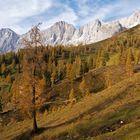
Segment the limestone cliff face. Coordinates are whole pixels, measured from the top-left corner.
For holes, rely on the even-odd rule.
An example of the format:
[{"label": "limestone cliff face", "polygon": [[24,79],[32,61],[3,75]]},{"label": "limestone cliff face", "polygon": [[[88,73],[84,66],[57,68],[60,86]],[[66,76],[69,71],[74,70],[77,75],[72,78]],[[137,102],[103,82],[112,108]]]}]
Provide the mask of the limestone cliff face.
[{"label": "limestone cliff face", "polygon": [[[98,19],[87,24],[77,29],[71,24],[69,24],[63,21],[57,22],[52,26],[42,31],[41,31],[43,38],[44,43],[47,45],[47,44],[55,46],[57,44],[61,44],[65,45],[70,44],[77,45],[82,43],[83,44],[88,44],[100,41],[111,37],[117,33],[125,29],[128,29],[140,24],[140,11],[137,11],[128,17],[113,21],[109,22],[103,22]],[[25,34],[20,36],[10,29],[1,29],[0,32],[0,52],[2,53],[10,51],[16,51],[19,49],[23,47],[23,46],[20,45],[23,37],[28,37],[29,33],[29,32]]]},{"label": "limestone cliff face", "polygon": [[10,29],[6,28],[2,28],[4,29],[0,29],[0,53],[11,51],[15,50],[16,46],[17,46],[17,42],[18,42],[20,36]]}]

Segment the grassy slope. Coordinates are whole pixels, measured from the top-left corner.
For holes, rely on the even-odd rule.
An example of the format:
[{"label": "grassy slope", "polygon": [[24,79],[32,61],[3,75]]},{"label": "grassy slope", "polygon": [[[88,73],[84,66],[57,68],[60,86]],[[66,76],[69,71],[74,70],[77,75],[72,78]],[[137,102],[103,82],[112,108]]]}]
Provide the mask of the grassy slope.
[{"label": "grassy slope", "polygon": [[[32,138],[34,139],[46,139],[46,138],[54,140],[57,139],[70,139],[79,139],[82,137],[90,139],[102,139],[102,138],[106,139],[110,138],[111,139],[120,139],[124,138],[126,134],[138,136],[140,131],[139,128],[140,124],[139,120],[140,116],[140,74],[135,74],[133,78],[126,79],[116,84],[112,87],[104,90],[96,94],[91,95],[90,97],[86,97],[82,100],[72,106],[71,105],[62,107],[62,108],[48,114],[46,112],[44,115],[38,116],[39,126],[44,127],[44,131],[40,134]],[[12,123],[5,127],[1,128],[1,139],[10,139],[19,135],[31,128],[32,126],[31,120],[25,120],[27,121],[16,123]],[[119,120],[124,120],[124,125],[120,126]],[[26,137],[24,134],[25,140],[28,137],[27,132]]]},{"label": "grassy slope", "polygon": [[[140,125],[139,121],[140,113],[140,106],[139,108],[140,102],[140,94],[139,96],[140,90],[140,74],[136,75],[131,79],[127,79],[117,84],[111,88],[103,91],[90,97],[85,98],[84,100],[75,105],[71,109],[63,110],[64,112],[59,111],[61,112],[59,113],[64,115],[64,116],[57,114],[56,115],[59,119],[59,117],[64,121],[66,122],[65,116],[67,116],[68,121],[69,120],[73,118],[78,118],[76,122],[73,121],[73,124],[68,125],[61,127],[48,131],[44,132],[44,135],[54,136],[53,137],[52,139],[56,139],[61,138],[65,139],[68,137],[72,137],[72,139],[77,139],[83,137],[95,137],[92,139],[96,139],[95,136],[98,135],[102,135],[102,133],[105,133],[109,131],[113,131],[117,133],[115,137],[112,133],[108,133],[108,136],[105,138],[104,136],[98,139],[100,139],[104,138],[104,139],[108,139],[110,136],[110,139],[121,139],[126,136],[125,135],[129,133],[129,129],[127,132],[128,127],[130,130],[133,128],[133,134],[137,133],[136,134],[136,138],[138,138],[138,134],[140,135],[138,132],[140,132],[139,129],[136,129],[136,133],[134,128],[138,128]],[[125,124],[121,129],[121,127],[118,121],[123,120]],[[123,127],[127,130],[123,132]],[[120,132],[116,132],[120,128]],[[106,128],[110,128],[107,131]],[[132,123],[134,125],[129,125]],[[63,134],[58,134],[61,132]],[[80,115],[83,114],[84,112],[84,115]],[[128,126],[126,125],[129,124]]]},{"label": "grassy slope", "polygon": [[[112,78],[113,84],[117,83],[117,82],[122,80],[122,79],[126,78],[125,66],[110,66],[108,67],[104,67],[97,69],[91,70],[87,73],[85,75],[85,79],[87,84],[90,91],[90,92],[94,93],[98,92],[102,90],[106,87],[105,82],[105,74],[103,73],[107,72],[107,70],[111,68],[112,70]],[[71,84],[68,80],[69,79],[66,79],[55,85],[51,91],[51,94],[55,96],[57,98],[58,96],[60,101],[60,99],[63,100],[68,99],[69,92],[73,86],[76,95],[81,94],[79,89],[79,85],[82,79],[82,77],[80,77]]]},{"label": "grassy slope", "polygon": [[[86,74],[86,81],[90,83],[89,87],[91,92],[95,92],[99,91],[98,94],[93,94],[89,97],[83,99],[77,103],[72,106],[63,106],[56,111],[49,113],[45,113],[42,115],[38,116],[39,127],[44,127],[44,131],[36,136],[32,137],[32,139],[50,139],[54,140],[65,139],[87,139],[91,140],[93,139],[97,140],[108,139],[128,139],[132,140],[139,139],[140,135],[140,128],[139,130],[140,122],[140,86],[140,74],[136,74],[132,79],[125,79],[126,77],[124,67],[120,66],[110,66],[113,71],[113,80],[115,85],[111,88],[105,90],[104,81],[104,76],[103,72],[107,71],[107,66],[97,70],[92,70]],[[32,128],[32,120],[24,120],[26,121],[15,123],[17,122],[12,122],[5,126],[0,128],[0,139],[6,140],[14,138],[22,133],[27,132],[23,137],[25,139],[30,136],[29,130]],[[52,90],[52,92],[56,97],[60,96],[62,100],[66,99],[71,88],[68,79],[57,84]],[[140,26],[135,27],[135,28],[125,31],[118,35],[112,38],[118,40],[132,35],[138,37],[140,36],[139,32]],[[96,43],[87,46],[94,48],[98,48],[110,42],[110,39]],[[80,94],[79,89],[79,84],[81,80],[80,78],[74,82],[74,88],[77,94]],[[120,120],[124,120],[124,125],[121,126],[119,122]],[[95,86],[96,90],[92,87]]]}]

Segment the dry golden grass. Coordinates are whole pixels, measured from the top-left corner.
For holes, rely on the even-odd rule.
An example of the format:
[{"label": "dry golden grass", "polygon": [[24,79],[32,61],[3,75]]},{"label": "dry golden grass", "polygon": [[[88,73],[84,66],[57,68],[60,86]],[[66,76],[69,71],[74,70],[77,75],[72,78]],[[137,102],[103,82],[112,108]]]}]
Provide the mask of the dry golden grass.
[{"label": "dry golden grass", "polygon": [[118,140],[140,140],[140,120],[136,121],[135,121],[131,123],[125,125],[113,132],[102,134],[104,135],[100,135],[96,137],[87,139],[88,140],[106,140],[111,139],[116,140],[120,139]]},{"label": "dry golden grass", "polygon": [[[56,137],[66,132],[68,132],[72,130],[79,124],[88,122],[95,119],[95,123],[99,118],[103,118],[104,116],[119,110],[120,109],[125,105],[129,104],[134,103],[140,100],[140,74],[136,74],[130,79],[126,79],[116,84],[110,88],[107,89],[87,97],[86,97],[77,103],[71,106],[72,105],[65,106],[58,110],[50,113],[46,113],[38,116],[38,123],[40,127],[47,127],[50,129],[47,129],[43,132],[37,136],[36,136],[32,139],[42,139],[48,137],[48,138],[55,137]],[[1,139],[6,140],[11,139],[23,133],[32,128],[32,121],[30,120],[25,120],[25,121],[17,123],[12,123],[2,128],[0,133]]]}]

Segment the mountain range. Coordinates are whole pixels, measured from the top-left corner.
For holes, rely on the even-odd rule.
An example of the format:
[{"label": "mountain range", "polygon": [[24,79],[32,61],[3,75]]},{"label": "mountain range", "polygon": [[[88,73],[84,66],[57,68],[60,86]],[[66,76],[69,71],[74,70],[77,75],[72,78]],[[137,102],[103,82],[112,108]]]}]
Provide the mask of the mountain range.
[{"label": "mountain range", "polygon": [[[101,21],[98,19],[85,25],[77,29],[71,24],[69,24],[63,21],[56,22],[55,24],[50,27],[46,29],[41,31],[42,35],[43,35],[43,39],[46,45],[48,44],[54,46],[58,44],[69,45],[88,44],[100,41],[111,37],[117,33],[121,32],[122,31],[133,27],[139,24],[140,24],[140,10],[133,13],[133,14],[128,17],[127,17],[117,20],[109,22],[105,22]],[[2,28],[1,30],[0,28],[0,53],[3,53],[11,51],[16,51],[22,47],[20,44],[23,37],[28,36],[28,32],[23,35],[19,35],[15,32],[10,29],[6,28]]]}]

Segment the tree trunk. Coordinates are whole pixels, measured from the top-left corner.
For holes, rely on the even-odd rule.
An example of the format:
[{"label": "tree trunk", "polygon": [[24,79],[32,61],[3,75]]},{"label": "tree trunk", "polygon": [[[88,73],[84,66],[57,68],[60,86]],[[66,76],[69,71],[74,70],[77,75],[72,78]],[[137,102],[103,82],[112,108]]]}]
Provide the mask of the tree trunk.
[{"label": "tree trunk", "polygon": [[35,100],[35,87],[33,87],[33,101],[32,99],[33,107],[33,130],[36,134],[38,128],[37,125],[36,114],[36,110],[35,103],[36,105]]},{"label": "tree trunk", "polygon": [[20,66],[20,62],[18,65],[18,73],[21,73]]},{"label": "tree trunk", "polygon": [[0,97],[0,112],[4,111],[3,110],[2,105],[2,97]]},{"label": "tree trunk", "polygon": [[36,110],[34,110],[33,113],[33,131],[36,132],[37,132],[38,128],[37,126],[36,115]]},{"label": "tree trunk", "polygon": [[[33,103],[32,101],[33,105],[33,131],[36,133],[38,129],[37,125],[36,114],[36,97],[35,99],[36,95],[36,87],[35,83],[36,73],[36,65],[33,69],[34,82],[33,85]],[[35,60],[37,59],[34,60],[33,58],[33,64],[35,64]],[[38,48],[35,47],[35,51],[38,51],[36,49]]]}]

